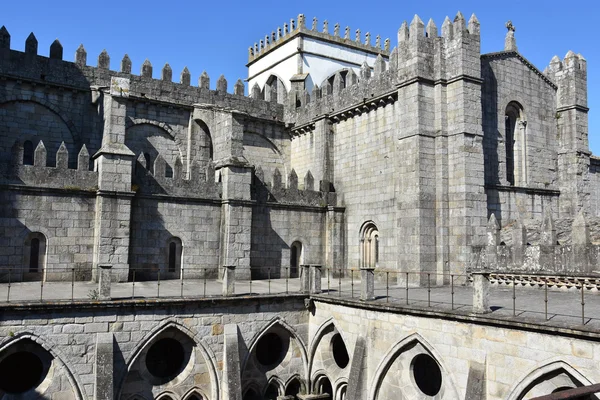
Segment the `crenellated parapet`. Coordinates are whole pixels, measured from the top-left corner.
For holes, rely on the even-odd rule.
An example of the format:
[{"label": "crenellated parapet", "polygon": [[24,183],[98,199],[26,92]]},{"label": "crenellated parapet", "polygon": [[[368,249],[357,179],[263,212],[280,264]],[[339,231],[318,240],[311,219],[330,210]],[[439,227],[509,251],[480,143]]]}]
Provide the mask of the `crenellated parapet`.
[{"label": "crenellated parapet", "polygon": [[315,188],[314,178],[309,169],[300,182],[297,174],[293,168],[284,180],[280,170],[276,168],[273,172],[270,182],[266,180],[262,169],[259,165],[254,171],[253,197],[259,202],[275,203],[315,207],[335,206],[337,199],[335,193]]},{"label": "crenellated parapet", "polygon": [[12,158],[7,177],[7,183],[37,187],[64,189],[79,191],[97,191],[98,179],[98,172],[90,170],[90,156],[84,144],[77,155],[76,168],[69,168],[70,160],[69,152],[64,142],[60,146],[56,153],[55,165],[47,165],[47,150],[43,141],[39,141],[34,150],[30,142],[25,144],[17,140],[12,148]]},{"label": "crenellated parapet", "polygon": [[281,119],[282,107],[274,103],[258,101],[245,96],[245,89],[241,80],[237,81],[235,86],[228,88],[224,77],[218,80],[215,90],[211,90],[209,86],[210,80],[205,72],[200,76],[197,87],[191,85],[191,74],[186,66],[178,76],[178,82],[173,82],[174,72],[168,63],[161,67],[158,80],[154,78],[155,70],[150,60],[146,60],[140,68],[140,75],[133,74],[135,67],[128,55],[124,56],[119,64],[119,71],[111,70],[111,57],[105,49],[99,55],[95,66],[90,65],[88,55],[83,45],[79,46],[75,53],[74,62],[63,60],[63,47],[57,39],[49,48],[49,58],[38,54],[38,43],[33,33],[27,38],[25,52],[10,49],[10,35],[5,27],[1,27],[0,35],[0,76],[32,82],[34,84],[43,84],[50,87],[55,86],[70,90],[81,91],[89,91],[96,87],[109,87],[113,77],[126,78],[130,80],[130,98],[146,101],[153,101],[171,104],[175,106],[191,107],[194,103],[209,103],[253,114],[259,118],[274,119]]},{"label": "crenellated parapet", "polygon": [[138,155],[135,167],[135,172],[132,190],[142,195],[163,195],[179,197],[210,199],[216,200],[220,199],[222,190],[220,183],[215,182],[215,166],[211,159],[208,163],[193,162],[188,173],[184,171],[183,164],[181,158],[177,157],[173,165],[169,165],[161,154],[156,157],[152,165],[148,165],[148,161],[143,153]]},{"label": "crenellated parapet", "polygon": [[397,88],[416,82],[423,81],[432,84],[445,84],[461,79],[466,79],[476,82],[481,82],[480,63],[480,25],[474,13],[467,23],[460,11],[452,23],[447,17],[440,32],[432,19],[426,26],[416,14],[410,24],[404,21],[398,32],[398,46],[391,50],[388,57],[378,56],[372,65],[365,63],[361,66],[359,75],[350,68],[340,70],[323,82],[321,87],[314,85],[311,90],[293,90],[289,93],[286,111],[286,120],[295,122],[297,127],[302,127],[317,116],[326,114],[336,119],[345,119],[397,101]]},{"label": "crenellated parapet", "polygon": [[389,39],[382,40],[380,36],[373,37],[368,31],[362,35],[360,29],[356,29],[353,33],[348,25],[341,33],[341,25],[337,22],[333,27],[333,32],[330,32],[329,22],[325,20],[320,28],[316,17],[312,19],[312,23],[310,28],[308,28],[303,14],[299,14],[297,20],[292,18],[289,22],[267,34],[248,49],[248,62],[251,63],[294,38],[300,35],[310,37],[351,48],[375,54],[380,54],[389,55],[390,47],[390,43]]}]

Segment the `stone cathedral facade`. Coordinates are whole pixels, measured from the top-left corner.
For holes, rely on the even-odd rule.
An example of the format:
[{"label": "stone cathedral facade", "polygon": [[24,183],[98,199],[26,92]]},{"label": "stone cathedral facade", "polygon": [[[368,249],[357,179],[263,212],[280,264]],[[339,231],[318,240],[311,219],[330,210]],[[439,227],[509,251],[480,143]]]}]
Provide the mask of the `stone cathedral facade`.
[{"label": "stone cathedral facade", "polygon": [[10,34],[4,27],[0,32],[0,266],[14,268],[13,280],[67,280],[60,270],[76,268],[79,279],[92,279],[98,264],[111,264],[116,280],[128,280],[132,270],[177,279],[182,267],[197,275],[214,274],[221,266],[235,265],[238,278],[263,276],[258,267],[268,267],[277,275],[297,276],[301,263],[342,269],[370,266],[386,270],[436,272],[440,284],[449,273],[463,273],[486,239],[488,220],[492,214],[502,228],[519,224],[539,228],[545,219],[552,219],[562,245],[570,241],[570,224],[580,213],[590,220],[598,215],[599,161],[588,149],[586,59],[572,52],[552,59],[544,72],[534,66],[517,49],[513,26],[509,23],[506,44],[495,53],[480,54],[480,24],[475,16],[466,19],[459,13],[453,21],[446,19],[439,29],[431,20],[427,26],[417,17],[401,26],[393,42],[346,28],[312,25],[301,15],[248,49],[248,91],[240,79],[230,88],[223,75],[212,84],[206,72],[193,85],[187,67],[175,81],[168,63],[157,75],[148,59],[136,75],[127,55],[118,63],[104,52],[92,63],[81,45],[73,62],[64,60],[62,45],[55,40],[46,56],[31,33],[22,52],[12,50]]}]

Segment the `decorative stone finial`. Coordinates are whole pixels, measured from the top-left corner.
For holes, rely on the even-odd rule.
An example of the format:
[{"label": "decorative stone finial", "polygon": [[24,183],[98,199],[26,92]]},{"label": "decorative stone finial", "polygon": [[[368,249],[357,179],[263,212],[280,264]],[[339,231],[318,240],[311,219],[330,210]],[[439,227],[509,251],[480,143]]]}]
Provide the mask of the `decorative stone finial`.
[{"label": "decorative stone finial", "polygon": [[384,60],[381,54],[379,54],[376,59],[375,61],[374,68],[374,72],[375,76],[379,76],[380,75],[385,71],[386,65]]},{"label": "decorative stone finial", "polygon": [[385,51],[389,51],[390,49],[390,39],[388,38],[386,38],[384,42],[384,49]]},{"label": "decorative stone finial", "polygon": [[345,29],[344,35],[344,39],[348,39],[349,41],[350,37],[350,28],[348,25]]},{"label": "decorative stone finial", "polygon": [[235,84],[234,87],[234,95],[238,95],[243,96],[245,91],[245,86],[242,80],[240,79],[238,79]]},{"label": "decorative stone finial", "polygon": [[508,31],[505,39],[505,43],[504,50],[507,51],[512,51],[516,52],[517,50],[517,46],[516,42],[515,33],[516,28],[515,27],[512,23],[513,22],[509,20],[505,25]]},{"label": "decorative stone finial", "polygon": [[185,66],[180,76],[180,83],[183,85],[189,86],[191,83],[191,75],[189,69]]},{"label": "decorative stone finial", "polygon": [[473,13],[470,18],[468,24],[468,29],[470,34],[479,35],[480,35],[480,23],[475,14]]},{"label": "decorative stone finial", "polygon": [[360,71],[360,76],[361,80],[366,80],[370,79],[371,75],[371,69],[365,60],[362,65]]},{"label": "decorative stone finial", "polygon": [[107,52],[105,48],[100,54],[98,57],[97,67],[103,69],[109,69],[110,67],[110,57]]},{"label": "decorative stone finial", "polygon": [[314,31],[315,31],[319,28],[317,28],[318,21],[316,17],[314,17],[312,21],[312,25],[311,29]]},{"label": "decorative stone finial", "polygon": [[10,49],[10,35],[8,31],[4,25],[0,29],[0,49]]},{"label": "decorative stone finial", "polygon": [[216,89],[220,94],[224,94],[227,93],[227,81],[223,74],[221,75],[217,81],[216,88]]},{"label": "decorative stone finial", "polygon": [[32,31],[26,40],[25,45],[25,53],[31,55],[37,55],[38,47],[38,42],[35,36]]},{"label": "decorative stone finial", "polygon": [[449,40],[453,39],[453,33],[454,31],[452,23],[447,15],[442,25],[442,35],[445,39]]},{"label": "decorative stone finial", "polygon": [[367,32],[365,35],[365,45],[370,46],[371,44],[371,36],[370,32]]},{"label": "decorative stone finial", "polygon": [[250,96],[254,99],[260,99],[261,97],[261,92],[260,88],[257,83],[255,83],[252,88]]},{"label": "decorative stone finial", "polygon": [[54,59],[62,60],[63,58],[63,47],[59,40],[57,38],[51,45],[50,47],[49,58]]},{"label": "decorative stone finial", "polygon": [[380,35],[378,35],[376,36],[375,47],[380,48],[381,48],[381,39]]},{"label": "decorative stone finial", "polygon": [[83,45],[84,44],[80,44],[76,51],[75,56],[75,63],[79,66],[81,67],[86,66],[87,62],[87,53]]},{"label": "decorative stone finial", "polygon": [[355,32],[355,41],[358,43],[362,42],[361,41],[361,31],[362,30],[358,29]]},{"label": "decorative stone finial", "polygon": [[406,21],[403,21],[402,25],[401,26],[398,31],[398,42],[401,43],[407,41],[409,37],[409,32],[408,25]]},{"label": "decorative stone finial", "polygon": [[335,37],[339,37],[340,35],[340,24],[338,23],[337,22],[334,26],[334,35]]},{"label": "decorative stone finial", "polygon": [[437,27],[434,22],[433,19],[430,19],[426,27],[426,36],[430,38],[434,38],[438,36],[438,31]]},{"label": "decorative stone finial", "polygon": [[166,63],[163,68],[161,72],[161,80],[171,82],[172,80],[172,70],[169,64],[167,63]]},{"label": "decorative stone finial", "polygon": [[328,21],[326,20],[324,20],[323,25],[323,30],[322,32],[327,34],[329,33],[328,30]]},{"label": "decorative stone finial", "polygon": [[152,65],[148,59],[146,59],[143,64],[141,70],[141,76],[144,77],[148,78],[152,78],[153,73],[153,69]]},{"label": "decorative stone finial", "polygon": [[131,74],[132,68],[132,63],[130,58],[127,53],[126,53],[121,61],[121,67],[120,69],[122,73],[124,73]]},{"label": "decorative stone finial", "polygon": [[198,84],[200,88],[205,89],[209,89],[210,87],[210,80],[209,76],[206,71],[203,71],[203,72],[199,78]]}]

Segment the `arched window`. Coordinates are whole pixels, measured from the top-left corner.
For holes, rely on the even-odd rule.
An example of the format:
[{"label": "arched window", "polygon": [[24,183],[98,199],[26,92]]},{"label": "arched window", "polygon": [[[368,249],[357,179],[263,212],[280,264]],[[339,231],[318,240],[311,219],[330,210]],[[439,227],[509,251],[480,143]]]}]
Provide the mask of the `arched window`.
[{"label": "arched window", "polygon": [[299,276],[299,269],[303,262],[303,251],[302,253],[303,248],[302,243],[298,241],[292,243],[290,250],[290,265],[289,278],[295,278]]},{"label": "arched window", "polygon": [[285,396],[295,396],[301,393],[304,393],[305,391],[302,384],[298,378],[293,378],[288,384],[285,390]]},{"label": "arched window", "polygon": [[523,109],[519,103],[512,102],[508,104],[505,113],[505,139],[506,161],[506,179],[509,185],[523,185],[527,183],[527,176],[526,153],[527,146],[526,139],[526,129],[527,123],[525,119]]},{"label": "arched window", "polygon": [[185,400],[203,400],[204,398],[202,395],[194,391],[195,392],[193,392],[187,396]]},{"label": "arched window", "polygon": [[333,390],[331,382],[327,376],[323,375],[318,378],[317,379],[315,383],[315,390],[316,394],[329,394],[329,399],[333,399]]},{"label": "arched window", "polygon": [[277,399],[279,395],[279,388],[276,382],[271,382],[266,389],[264,396],[263,396],[265,400],[277,400]]},{"label": "arched window", "polygon": [[28,140],[24,142],[23,153],[23,164],[26,165],[34,165],[34,150],[33,143]]},{"label": "arched window", "polygon": [[375,223],[369,222],[364,224],[361,230],[360,243],[360,267],[365,268],[374,268],[378,267],[379,261],[379,233]]},{"label": "arched window", "polygon": [[24,255],[25,259],[24,266],[26,272],[35,273],[43,272],[45,266],[46,252],[46,238],[41,232],[32,232],[27,237],[24,244]]},{"label": "arched window", "polygon": [[167,272],[170,273],[179,274],[181,267],[182,243],[180,239],[176,237],[172,237],[168,242],[167,249],[168,254],[167,263]]}]

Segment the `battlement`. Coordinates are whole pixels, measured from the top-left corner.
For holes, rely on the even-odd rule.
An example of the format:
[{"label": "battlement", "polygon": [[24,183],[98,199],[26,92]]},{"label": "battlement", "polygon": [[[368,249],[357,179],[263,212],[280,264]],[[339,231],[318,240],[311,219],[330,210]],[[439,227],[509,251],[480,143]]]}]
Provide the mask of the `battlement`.
[{"label": "battlement", "polygon": [[56,153],[55,166],[47,166],[47,151],[43,141],[39,141],[34,150],[30,141],[23,143],[16,141],[12,148],[12,163],[9,175],[9,181],[13,183],[42,187],[76,190],[93,191],[97,189],[98,173],[90,170],[90,158],[87,148],[83,145],[77,156],[77,169],[69,168],[69,152],[64,142],[60,146]]},{"label": "battlement", "polygon": [[336,205],[336,194],[319,188],[315,189],[315,185],[314,178],[310,170],[307,171],[301,184],[299,182],[297,174],[293,168],[288,175],[286,181],[283,181],[283,176],[277,167],[273,172],[272,177],[270,182],[266,182],[262,167],[258,166],[254,172],[254,190],[257,200],[265,202],[275,202],[285,204],[301,205],[305,206],[322,207],[328,205]]},{"label": "battlement", "polygon": [[[440,36],[434,22],[430,19],[426,27],[417,14],[410,23],[404,22],[398,32],[398,45],[390,53],[388,62],[379,54],[372,66],[365,62],[361,66],[359,75],[349,68],[337,71],[320,86],[314,85],[310,93],[306,90],[288,92],[288,103],[286,109],[286,120],[296,122],[295,133],[301,133],[315,116],[326,114],[335,119],[345,119],[397,101],[397,87],[417,79],[424,79],[434,83],[445,83],[454,78],[467,75],[474,80],[479,80],[479,41],[480,27],[476,15],[472,15],[468,23],[459,11],[453,23],[446,17]],[[463,46],[473,47],[469,53],[470,58],[465,58],[462,51]],[[256,85],[251,89],[251,95],[257,96],[261,93]],[[441,62],[441,60],[452,60],[452,62]]]},{"label": "battlement", "polygon": [[311,29],[306,28],[305,15],[299,14],[297,20],[291,19],[289,25],[287,22],[283,24],[283,27],[279,27],[249,48],[248,55],[248,65],[295,37],[300,36],[311,37],[320,40],[356,49],[375,54],[389,55],[390,47],[390,40],[386,38],[383,42],[378,34],[374,39],[368,31],[361,37],[361,29],[356,29],[355,32],[351,33],[350,27],[346,26],[342,36],[340,23],[336,23],[333,27],[333,35],[329,31],[329,23],[327,20],[323,21],[322,30],[318,30],[318,21],[316,17],[313,18]]},{"label": "battlement", "polygon": [[160,78],[153,79],[153,66],[149,60],[145,61],[141,67],[139,75],[134,75],[131,60],[127,54],[121,59],[119,71],[111,70],[111,58],[106,50],[102,51],[98,57],[96,66],[88,66],[88,53],[81,44],[76,51],[73,63],[63,60],[63,48],[59,41],[55,40],[50,47],[49,57],[39,55],[37,40],[32,32],[27,39],[24,53],[10,48],[10,35],[4,25],[0,30],[0,75],[10,78],[27,80],[36,84],[53,85],[73,90],[88,91],[95,87],[110,87],[112,77],[119,77],[131,79],[129,97],[147,101],[154,101],[189,107],[198,103],[209,103],[247,113],[265,119],[279,119],[282,112],[281,106],[275,103],[254,101],[245,96],[245,85],[241,79],[236,80],[231,94],[226,78],[222,75],[216,80],[215,90],[211,90],[210,78],[205,71],[199,77],[197,87],[191,85],[191,73],[186,66],[179,75],[178,82],[173,82],[173,70],[167,62],[161,69]]},{"label": "battlement", "polygon": [[177,157],[173,166],[169,165],[160,153],[156,158],[152,166],[147,165],[148,162],[144,154],[139,154],[135,166],[134,191],[143,194],[163,195],[183,197],[210,199],[219,199],[221,195],[221,184],[215,182],[215,166],[211,159],[206,165],[201,165],[197,160],[192,165],[190,170],[187,174],[183,168],[183,163],[180,157]]}]

